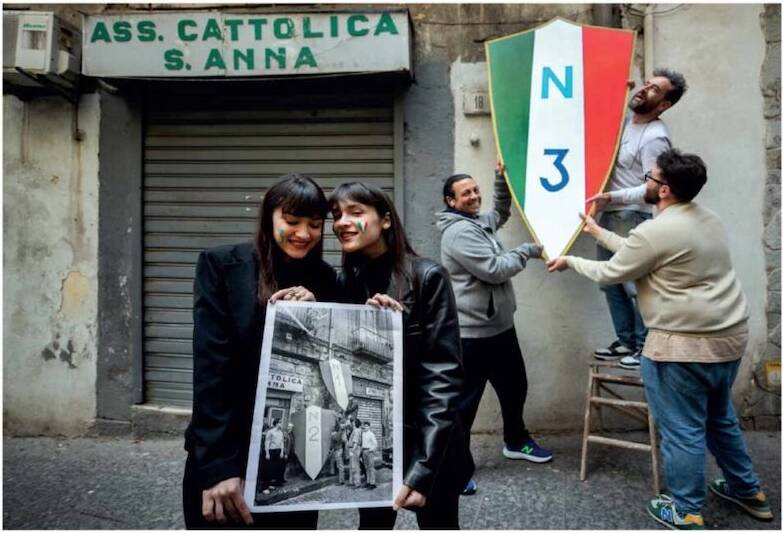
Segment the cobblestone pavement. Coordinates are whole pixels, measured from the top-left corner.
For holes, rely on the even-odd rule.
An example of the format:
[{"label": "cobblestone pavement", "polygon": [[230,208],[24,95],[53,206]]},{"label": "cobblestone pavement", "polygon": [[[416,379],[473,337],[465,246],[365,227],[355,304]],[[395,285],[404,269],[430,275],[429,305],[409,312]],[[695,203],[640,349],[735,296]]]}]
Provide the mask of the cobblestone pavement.
[{"label": "cobblestone pavement", "polygon": [[[3,527],[7,529],[180,529],[184,527],[181,511],[181,479],[185,456],[180,439],[134,441],[128,438],[5,438],[3,453]],[[652,494],[649,456],[642,452],[597,446],[590,453],[588,480],[581,482],[578,475],[581,433],[537,435],[538,442],[555,452],[555,460],[542,465],[504,459],[500,453],[502,443],[499,435],[476,435],[473,439],[479,493],[461,499],[460,520],[464,529],[657,529],[657,525],[645,514],[644,503]],[[745,433],[756,470],[773,505],[775,521],[767,523],[757,522],[709,494],[702,511],[709,529],[780,529],[781,465],[781,436],[779,432],[749,432]],[[319,513],[320,529],[354,529],[359,522],[356,510],[332,510]],[[404,510],[397,518],[396,529],[416,529],[415,515]],[[714,461],[708,461],[708,476],[718,475]]]}]

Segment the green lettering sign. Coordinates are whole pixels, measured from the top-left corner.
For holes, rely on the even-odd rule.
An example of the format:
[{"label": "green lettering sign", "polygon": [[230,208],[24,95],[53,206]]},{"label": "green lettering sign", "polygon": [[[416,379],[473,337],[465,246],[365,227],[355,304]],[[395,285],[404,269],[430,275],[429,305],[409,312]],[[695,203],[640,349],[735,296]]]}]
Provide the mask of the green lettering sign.
[{"label": "green lettering sign", "polygon": [[305,65],[315,68],[317,67],[316,61],[309,47],[302,47],[296,60],[294,68],[300,68],[300,66]]},{"label": "green lettering sign", "polygon": [[184,67],[183,55],[183,51],[175,49],[170,49],[165,51],[164,56],[165,62],[164,67],[168,70],[180,70]]},{"label": "green lettering sign", "polygon": [[206,41],[211,38],[219,40],[223,40],[223,38],[219,23],[216,19],[210,18],[207,22],[202,38],[202,41]]},{"label": "green lettering sign", "polygon": [[239,33],[239,26],[243,24],[243,20],[239,19],[226,19],[224,22],[230,31],[230,37],[231,41],[237,41],[239,38],[238,31]]},{"label": "green lettering sign", "polygon": [[197,33],[186,33],[186,28],[196,28],[197,24],[194,20],[188,19],[183,19],[178,22],[177,29],[178,36],[180,40],[187,42],[195,41],[197,38]]},{"label": "green lettering sign", "polygon": [[323,32],[316,32],[312,31],[311,26],[311,21],[310,17],[304,17],[303,22],[303,33],[305,38],[321,38],[324,36]]},{"label": "green lettering sign", "polygon": [[138,36],[138,40],[142,42],[150,42],[156,39],[155,23],[152,21],[144,20],[138,22],[137,26]]},{"label": "green lettering sign", "polygon": [[384,12],[381,16],[374,33],[375,36],[379,35],[382,33],[388,33],[393,35],[397,35],[399,33],[390,14]]},{"label": "green lettering sign", "polygon": [[131,26],[130,22],[126,21],[118,21],[113,24],[114,38],[115,42],[127,42],[131,40],[132,36],[131,30]]},{"label": "green lettering sign", "polygon": [[104,23],[105,22],[97,21],[93,33],[90,39],[91,44],[97,41],[104,41],[110,43],[111,39]]},{"label": "green lettering sign", "polygon": [[247,70],[252,71],[254,68],[254,49],[246,49],[246,53],[243,54],[241,50],[235,49],[233,56],[233,64],[234,70],[240,70],[240,61],[244,62]]},{"label": "green lettering sign", "polygon": [[254,30],[254,36],[255,40],[262,40],[262,29],[263,25],[267,24],[267,19],[263,18],[257,19],[250,19],[247,21],[249,25],[253,26]]},{"label": "green lettering sign", "polygon": [[211,68],[217,68],[225,70],[226,66],[220,51],[219,49],[214,48],[210,50],[204,69],[204,70],[208,70]]},{"label": "green lettering sign", "polygon": [[368,22],[368,17],[364,15],[351,15],[347,21],[347,30],[350,36],[358,37],[359,36],[364,36],[369,33],[369,29],[356,29],[356,21]]},{"label": "green lettering sign", "polygon": [[337,16],[333,15],[331,16],[330,17],[330,36],[333,37],[338,37],[339,31],[339,20]]},{"label": "green lettering sign", "polygon": [[294,25],[293,21],[289,18],[283,18],[279,19],[275,19],[273,23],[273,28],[275,37],[279,39],[289,39],[293,37],[294,33]]},{"label": "green lettering sign", "polygon": [[265,49],[265,66],[268,71],[272,68],[271,64],[274,59],[278,64],[278,68],[285,69],[286,65],[286,49],[282,47],[277,49],[277,54],[274,49],[269,48]]}]

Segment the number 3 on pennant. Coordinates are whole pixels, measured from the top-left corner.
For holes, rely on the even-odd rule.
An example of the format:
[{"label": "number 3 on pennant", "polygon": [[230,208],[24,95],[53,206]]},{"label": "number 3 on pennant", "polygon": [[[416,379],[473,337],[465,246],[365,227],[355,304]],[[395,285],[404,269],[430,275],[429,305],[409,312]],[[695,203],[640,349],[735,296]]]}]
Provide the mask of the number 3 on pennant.
[{"label": "number 3 on pennant", "polygon": [[555,156],[554,165],[559,172],[562,180],[558,183],[552,184],[547,177],[540,177],[541,184],[548,192],[557,192],[563,189],[569,182],[569,175],[568,171],[562,163],[569,150],[567,149],[544,149],[544,156]]}]

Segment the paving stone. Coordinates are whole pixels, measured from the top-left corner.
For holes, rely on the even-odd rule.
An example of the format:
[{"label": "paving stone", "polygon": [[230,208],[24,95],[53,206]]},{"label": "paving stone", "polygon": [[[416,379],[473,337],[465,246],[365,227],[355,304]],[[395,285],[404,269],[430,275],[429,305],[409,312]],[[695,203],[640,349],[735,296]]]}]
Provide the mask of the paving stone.
[{"label": "paving stone", "polygon": [[[185,456],[180,439],[140,440],[101,437],[72,439],[38,438],[4,438],[3,461],[3,526],[7,529],[180,529],[184,527],[181,511],[181,479]],[[539,465],[502,458],[500,435],[474,435],[473,444],[479,488],[477,495],[461,498],[460,518],[463,529],[650,529],[656,527],[644,510],[644,502],[652,495],[649,456],[644,452],[596,446],[590,451],[587,481],[579,481],[580,433],[535,435],[538,441],[556,454],[553,462]],[[745,432],[755,467],[772,502],[776,520],[770,523],[756,522],[708,494],[703,512],[709,529],[780,529],[780,432]],[[359,523],[356,510],[334,510],[320,512],[319,529],[355,529]],[[417,529],[415,515],[404,510],[397,518],[395,529]],[[718,475],[714,461],[708,461],[709,476]],[[764,425],[776,428],[774,418]]]}]

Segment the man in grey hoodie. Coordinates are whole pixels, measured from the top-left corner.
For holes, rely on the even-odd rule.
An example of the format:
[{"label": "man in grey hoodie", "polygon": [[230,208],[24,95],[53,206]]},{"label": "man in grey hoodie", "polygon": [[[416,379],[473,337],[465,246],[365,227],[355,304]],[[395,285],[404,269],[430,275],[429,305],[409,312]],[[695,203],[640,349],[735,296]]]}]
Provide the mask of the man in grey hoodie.
[{"label": "man in grey hoodie", "polygon": [[[525,428],[523,412],[527,391],[527,376],[513,321],[516,304],[511,278],[525,268],[528,259],[541,257],[542,247],[528,242],[506,252],[495,233],[510,217],[511,195],[505,180],[503,167],[499,161],[495,171],[493,211],[481,213],[481,195],[478,185],[471,176],[464,174],[451,175],[444,184],[443,195],[447,208],[438,214],[437,226],[442,233],[441,248],[441,262],[449,271],[457,304],[466,376],[466,391],[461,409],[469,436],[487,381],[494,387],[500,402],[504,425],[504,456],[513,459],[524,459],[535,462],[546,462],[552,459],[552,453],[537,445]],[[476,490],[475,480],[471,480],[464,493],[471,494]]]}]

